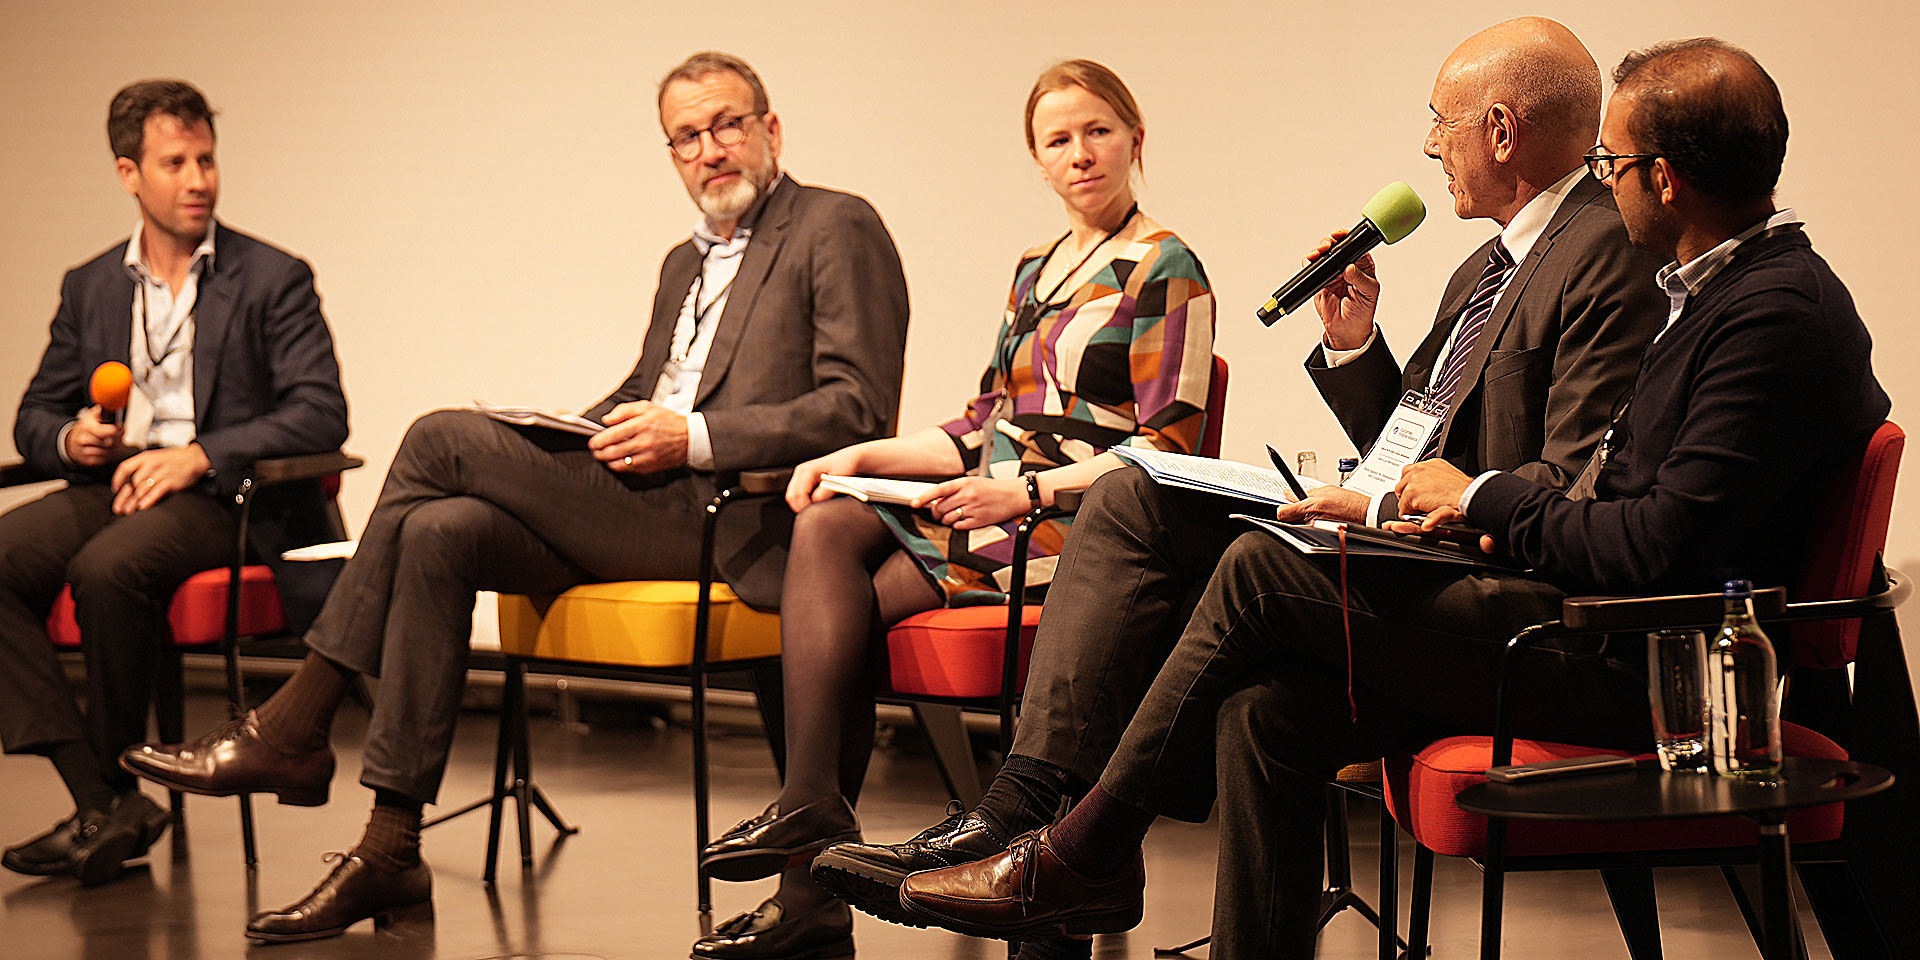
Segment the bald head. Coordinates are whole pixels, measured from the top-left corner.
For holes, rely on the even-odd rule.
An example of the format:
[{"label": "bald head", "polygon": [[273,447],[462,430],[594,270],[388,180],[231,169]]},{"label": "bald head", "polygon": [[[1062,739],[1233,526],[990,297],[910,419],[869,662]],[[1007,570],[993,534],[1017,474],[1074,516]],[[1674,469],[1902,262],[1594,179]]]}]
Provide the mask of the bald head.
[{"label": "bald head", "polygon": [[1568,171],[1595,139],[1600,120],[1601,82],[1596,62],[1581,42],[1562,24],[1545,18],[1523,17],[1496,24],[1467,39],[1448,57],[1440,72],[1440,84],[1457,84],[1460,97],[1478,102],[1483,110],[1502,102],[1515,111],[1535,142],[1557,160],[1569,159]]},{"label": "bald head", "polygon": [[1693,187],[1720,200],[1737,203],[1771,198],[1783,163],[1789,129],[1778,87],[1753,56],[1714,37],[1665,42],[1627,55],[1614,72],[1616,103],[1629,108],[1627,129],[1639,151],[1661,155]]}]

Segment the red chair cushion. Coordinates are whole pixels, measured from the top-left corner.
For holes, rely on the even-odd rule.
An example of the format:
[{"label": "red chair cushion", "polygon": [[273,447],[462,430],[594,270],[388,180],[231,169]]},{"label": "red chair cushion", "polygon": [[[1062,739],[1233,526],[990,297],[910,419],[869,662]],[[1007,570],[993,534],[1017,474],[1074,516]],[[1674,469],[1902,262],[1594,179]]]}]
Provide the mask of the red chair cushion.
[{"label": "red chair cushion", "polygon": [[[218,643],[225,633],[227,569],[217,568],[200,572],[186,579],[176,591],[169,606],[169,621],[174,646],[199,646]],[[270,568],[263,565],[250,565],[241,568],[240,636],[255,636],[285,632],[285,617]],[[76,648],[81,645],[80,631],[75,618],[71,587],[64,587],[53,605],[47,621],[48,633],[56,646]]]},{"label": "red chair cushion", "polygon": [[[973,698],[998,696],[1001,691],[1008,612],[1005,606],[976,606],[925,611],[903,620],[889,631],[887,639],[890,668],[890,689],[894,694]],[[1036,627],[1041,617],[1042,606],[1029,603],[1023,609],[1018,677],[1023,688]]]},{"label": "red chair cushion", "polygon": [[[1459,792],[1486,780],[1483,771],[1492,764],[1492,738],[1467,736],[1439,740],[1414,756],[1388,759],[1385,796],[1397,822],[1425,846],[1441,855],[1471,857],[1485,855],[1487,817],[1462,811],[1453,801]],[[1742,816],[1703,819],[1572,823],[1515,820],[1509,822],[1507,850],[1509,856],[1556,855],[1746,846],[1757,843],[1758,825]],[[1788,818],[1789,831],[1794,843],[1826,842],[1839,837],[1843,822],[1843,803],[1798,810]],[[1782,722],[1783,751],[1788,755],[1844,760],[1847,752],[1830,740],[1806,728]],[[1626,752],[1550,742],[1514,740],[1515,764],[1604,753],[1626,756]]]}]

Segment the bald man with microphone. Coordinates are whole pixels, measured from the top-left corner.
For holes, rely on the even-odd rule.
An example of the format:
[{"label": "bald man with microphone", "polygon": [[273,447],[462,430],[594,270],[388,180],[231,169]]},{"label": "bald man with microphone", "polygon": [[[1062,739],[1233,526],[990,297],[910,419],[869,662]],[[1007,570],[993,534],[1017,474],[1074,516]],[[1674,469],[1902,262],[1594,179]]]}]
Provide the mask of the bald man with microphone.
[{"label": "bald man with microphone", "polygon": [[[13,439],[30,472],[68,485],[0,516],[0,740],[7,753],[47,756],[73,798],[75,811],[45,832],[3,851],[0,866],[29,875],[71,874],[87,885],[115,878],[162,834],[168,818],[114,762],[122,749],[145,738],[155,653],[166,643],[169,598],[185,577],[231,560],[238,516],[232,496],[253,460],[334,451],[347,436],[346,408],[332,342],[307,263],[213,220],[219,185],[212,111],[199,91],[180,81],[155,79],[126,86],[111,102],[107,126],[119,183],[135,202],[138,217],[131,237],[66,274],[44,354],[21,402]],[[331,538],[324,497],[317,482],[276,486],[256,496],[249,527],[249,547],[259,560],[277,564],[282,550]],[[80,711],[44,627],[50,606],[66,584],[71,584],[86,666],[86,711]],[[337,564],[307,564],[275,571],[288,619],[302,625],[319,608]]]}]

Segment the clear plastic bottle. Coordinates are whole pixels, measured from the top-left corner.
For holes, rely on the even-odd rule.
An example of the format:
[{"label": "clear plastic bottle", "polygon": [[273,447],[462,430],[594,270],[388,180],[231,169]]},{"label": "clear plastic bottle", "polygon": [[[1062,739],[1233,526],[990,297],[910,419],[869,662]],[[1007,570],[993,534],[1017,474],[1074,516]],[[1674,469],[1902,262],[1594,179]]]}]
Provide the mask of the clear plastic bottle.
[{"label": "clear plastic bottle", "polygon": [[1772,645],[1756,621],[1751,604],[1752,585],[1748,580],[1731,580],[1724,585],[1725,611],[1723,622],[1708,652],[1709,746],[1713,769],[1720,775],[1747,780],[1771,780],[1778,777],[1782,761],[1779,727],[1776,660]]}]

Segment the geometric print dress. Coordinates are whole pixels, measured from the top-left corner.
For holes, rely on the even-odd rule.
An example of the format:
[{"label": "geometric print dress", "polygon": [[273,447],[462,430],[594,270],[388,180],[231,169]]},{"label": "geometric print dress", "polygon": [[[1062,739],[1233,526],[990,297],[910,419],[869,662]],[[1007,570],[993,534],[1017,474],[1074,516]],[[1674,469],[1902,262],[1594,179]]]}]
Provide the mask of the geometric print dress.
[{"label": "geometric print dress", "polygon": [[[1139,213],[1073,275],[1085,279],[1042,304],[1036,281],[1057,241],[1028,250],[1018,264],[996,345],[976,396],[961,415],[941,425],[974,475],[1006,478],[1086,460],[1118,444],[1191,454],[1202,437],[1213,357],[1214,300],[1200,262],[1178,236]],[[1006,603],[1018,517],[999,525],[961,532],[936,522],[927,511],[875,503],[875,509],[953,607]],[[1036,596],[1050,582],[1072,518],[1046,520],[1030,537],[1027,583]]]}]

